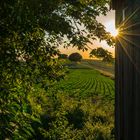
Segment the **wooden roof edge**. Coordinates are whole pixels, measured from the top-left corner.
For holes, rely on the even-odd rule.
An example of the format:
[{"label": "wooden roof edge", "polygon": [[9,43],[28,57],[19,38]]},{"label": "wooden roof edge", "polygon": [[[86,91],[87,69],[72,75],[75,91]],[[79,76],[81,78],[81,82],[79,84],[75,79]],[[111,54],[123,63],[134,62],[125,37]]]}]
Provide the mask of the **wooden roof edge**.
[{"label": "wooden roof edge", "polygon": [[129,1],[127,0],[111,0],[110,5],[110,9],[115,10],[117,10],[121,8],[125,7],[125,5],[126,1]]},{"label": "wooden roof edge", "polygon": [[115,10],[114,4],[113,0],[111,0],[110,3],[110,9]]}]

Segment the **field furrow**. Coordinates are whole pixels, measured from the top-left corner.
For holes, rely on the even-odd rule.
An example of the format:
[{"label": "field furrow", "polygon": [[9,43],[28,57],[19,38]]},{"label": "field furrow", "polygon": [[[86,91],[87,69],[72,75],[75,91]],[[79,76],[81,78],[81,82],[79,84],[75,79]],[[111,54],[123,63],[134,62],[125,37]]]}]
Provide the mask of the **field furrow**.
[{"label": "field furrow", "polygon": [[75,70],[70,70],[70,72],[67,76],[67,78],[58,83],[57,87],[58,89],[71,94],[76,94],[82,97],[86,96],[99,95],[99,94],[107,98],[109,97],[110,99],[114,97],[114,81],[109,78],[102,75],[98,72],[96,70],[78,69],[73,69]]}]

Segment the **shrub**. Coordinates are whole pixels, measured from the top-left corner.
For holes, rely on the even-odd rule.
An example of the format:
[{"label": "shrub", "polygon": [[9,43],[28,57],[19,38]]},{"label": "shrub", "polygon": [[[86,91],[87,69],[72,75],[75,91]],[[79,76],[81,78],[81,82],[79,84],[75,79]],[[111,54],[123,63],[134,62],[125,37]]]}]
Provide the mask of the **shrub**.
[{"label": "shrub", "polygon": [[69,55],[69,59],[70,61],[74,61],[77,62],[82,60],[82,56],[78,53],[71,53],[73,54]]},{"label": "shrub", "polygon": [[57,94],[49,94],[46,109],[50,109],[45,112],[44,111],[44,115],[41,120],[43,125],[39,128],[38,127],[38,132],[36,133],[36,137],[41,139],[54,140],[58,139],[69,140],[73,139],[74,140],[80,139],[101,140],[113,140],[113,134],[112,132],[114,124],[113,119],[113,108],[110,108],[110,104],[104,104],[101,99],[97,104],[93,103],[91,98],[86,99],[74,98],[65,93],[59,93]]}]

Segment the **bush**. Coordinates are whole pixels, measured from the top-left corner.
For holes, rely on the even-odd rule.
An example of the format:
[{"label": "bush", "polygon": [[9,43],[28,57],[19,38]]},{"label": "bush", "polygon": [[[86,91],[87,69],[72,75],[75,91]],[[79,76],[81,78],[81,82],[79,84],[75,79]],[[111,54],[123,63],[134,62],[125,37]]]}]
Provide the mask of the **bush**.
[{"label": "bush", "polygon": [[78,53],[71,53],[73,54],[69,55],[69,59],[70,61],[74,61],[77,62],[82,60],[82,56]]},{"label": "bush", "polygon": [[46,115],[42,118],[42,122],[43,126],[38,129],[39,130],[37,135],[36,136],[37,138],[51,140],[61,139],[64,140],[71,140],[71,139],[75,140],[79,139],[102,140],[113,140],[113,134],[112,132],[114,124],[113,120],[114,114],[113,116],[114,109],[110,107],[110,103],[106,104],[102,101],[102,99],[95,104],[92,100],[93,96],[92,98],[84,99],[70,97],[68,94],[64,93],[59,93],[57,94],[49,94],[47,105],[46,107],[49,109],[46,113],[48,115]]}]

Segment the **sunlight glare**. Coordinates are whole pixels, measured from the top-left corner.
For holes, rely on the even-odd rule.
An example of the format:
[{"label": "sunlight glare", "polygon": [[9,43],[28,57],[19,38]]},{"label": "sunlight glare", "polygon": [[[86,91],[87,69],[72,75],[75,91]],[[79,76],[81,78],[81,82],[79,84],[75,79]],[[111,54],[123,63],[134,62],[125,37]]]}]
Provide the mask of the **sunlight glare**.
[{"label": "sunlight glare", "polygon": [[118,29],[115,29],[111,34],[115,37],[119,34],[119,33]]},{"label": "sunlight glare", "polygon": [[107,31],[111,33],[112,36],[116,37],[117,36],[119,32],[118,29],[115,28],[115,20],[110,20],[112,21],[107,22],[105,25]]}]

